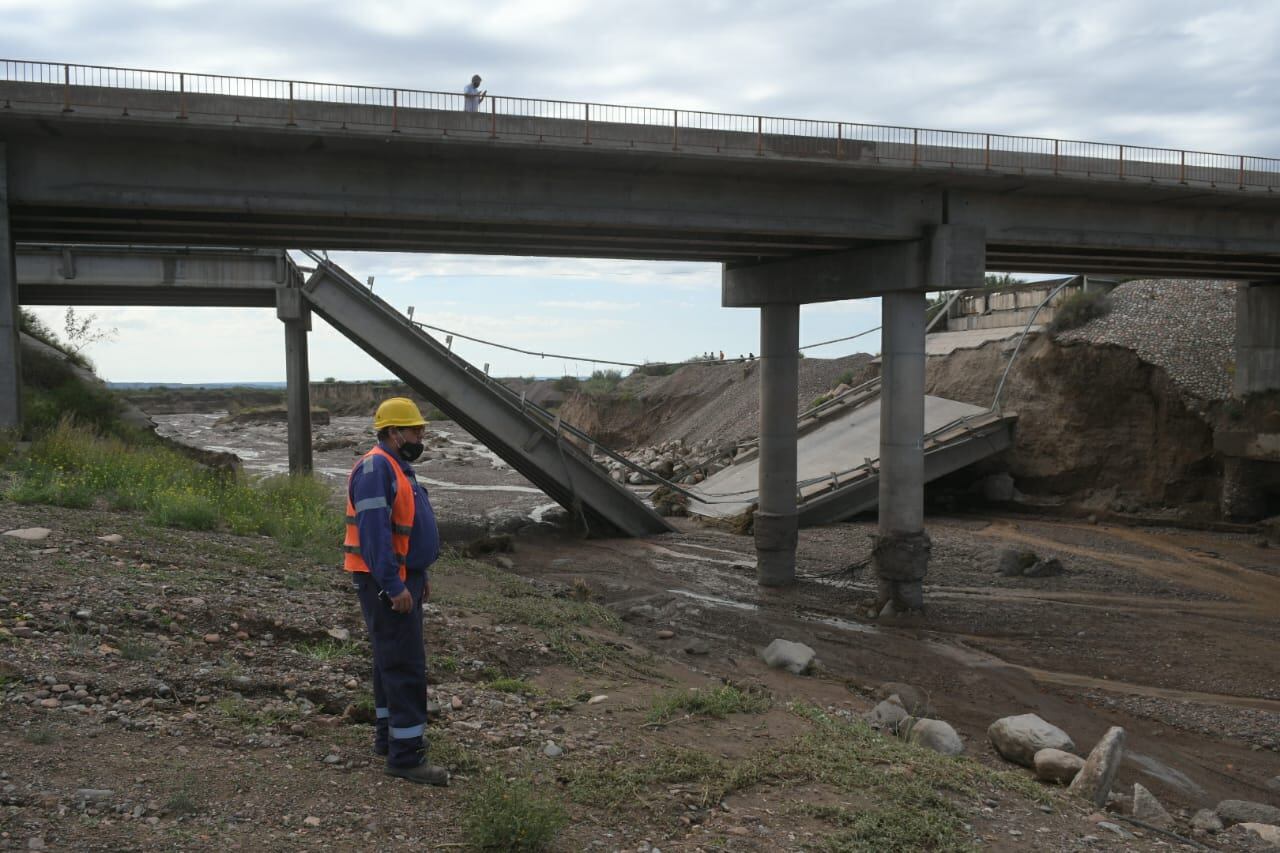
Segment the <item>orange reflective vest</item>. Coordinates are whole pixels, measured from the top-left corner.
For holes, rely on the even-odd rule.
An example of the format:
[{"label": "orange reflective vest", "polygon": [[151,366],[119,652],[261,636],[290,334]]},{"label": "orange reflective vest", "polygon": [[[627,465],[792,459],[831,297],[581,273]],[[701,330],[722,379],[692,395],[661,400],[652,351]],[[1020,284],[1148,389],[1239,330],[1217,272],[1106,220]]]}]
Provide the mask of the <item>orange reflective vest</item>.
[{"label": "orange reflective vest", "polygon": [[391,505],[392,547],[399,564],[399,576],[403,582],[407,576],[406,562],[416,509],[412,485],[397,460],[379,446],[374,446],[353,468],[348,481],[348,494],[346,512],[346,531],[344,543],[344,569],[349,572],[371,572],[361,553],[357,521],[357,511],[350,498],[350,481],[359,466],[372,464],[372,457],[379,454],[388,461],[395,477],[395,495]]}]

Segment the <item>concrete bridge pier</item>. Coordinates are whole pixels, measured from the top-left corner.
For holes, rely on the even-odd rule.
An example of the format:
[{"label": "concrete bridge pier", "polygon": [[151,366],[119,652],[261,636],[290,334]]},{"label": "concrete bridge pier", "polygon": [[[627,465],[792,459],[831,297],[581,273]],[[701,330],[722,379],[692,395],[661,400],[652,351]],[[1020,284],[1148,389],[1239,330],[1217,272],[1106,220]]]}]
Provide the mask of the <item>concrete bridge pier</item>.
[{"label": "concrete bridge pier", "polygon": [[1239,398],[1257,392],[1280,389],[1280,280],[1240,283],[1238,287],[1236,312],[1237,334],[1236,366],[1233,393]]},{"label": "concrete bridge pier", "polygon": [[891,601],[896,611],[914,610],[923,608],[922,581],[927,572],[931,541],[924,529],[924,456],[923,451],[925,364],[925,330],[926,298],[924,292],[899,292],[882,295],[882,384],[880,418],[879,524],[871,559],[880,585],[877,610]]},{"label": "concrete bridge pier", "polygon": [[11,234],[6,153],[4,144],[0,141],[0,429],[16,429],[21,427],[22,421],[20,323],[15,243]]},{"label": "concrete bridge pier", "polygon": [[924,227],[918,239],[766,262],[724,266],[722,277],[722,306],[759,308],[761,312],[761,413],[759,459],[759,507],[754,520],[759,584],[781,587],[794,582],[798,518],[796,424],[798,382],[799,304],[881,295],[883,318],[883,382],[881,398],[880,523],[872,558],[880,584],[881,606],[891,601],[899,611],[923,607],[922,582],[927,570],[930,543],[923,524],[924,466],[923,450],[926,292],[979,286],[985,273],[986,239],[982,228],[944,224]]},{"label": "concrete bridge pier", "polygon": [[284,322],[285,332],[288,425],[288,447],[289,469],[291,474],[309,474],[313,467],[307,335],[311,328],[311,314],[300,289],[293,287],[276,288],[277,317]]},{"label": "concrete bridge pier", "polygon": [[779,587],[794,584],[798,522],[797,493],[797,427],[799,336],[799,303],[763,304],[760,310],[761,333],[759,471],[759,505],[754,518],[754,536],[757,555],[757,579],[761,586]]}]

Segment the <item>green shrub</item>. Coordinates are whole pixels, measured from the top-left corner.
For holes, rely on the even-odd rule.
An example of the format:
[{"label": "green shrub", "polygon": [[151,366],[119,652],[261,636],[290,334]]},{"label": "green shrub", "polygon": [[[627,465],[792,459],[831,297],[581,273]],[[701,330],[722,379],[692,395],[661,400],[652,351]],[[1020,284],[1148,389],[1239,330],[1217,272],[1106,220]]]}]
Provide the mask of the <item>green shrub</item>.
[{"label": "green shrub", "polygon": [[154,496],[148,511],[148,519],[159,525],[195,530],[214,530],[218,525],[219,519],[217,509],[206,496],[189,492],[167,491]]},{"label": "green shrub", "polygon": [[831,396],[826,393],[815,398],[811,403],[809,407],[810,409],[815,408],[827,402],[831,399]]},{"label": "green shrub", "polygon": [[463,826],[464,836],[470,845],[479,850],[522,851],[541,851],[549,848],[557,833],[567,822],[567,815],[557,803],[537,796],[530,781],[522,780],[508,781],[499,773],[490,773],[475,789],[466,804]]},{"label": "green shrub", "polygon": [[837,384],[843,384],[853,386],[855,376],[854,371],[850,370],[843,373],[838,377]]},{"label": "green shrub", "polygon": [[679,369],[680,365],[667,363],[646,363],[641,366],[633,368],[631,375],[641,375],[655,377],[669,376]]},{"label": "green shrub", "polygon": [[1077,328],[1094,319],[1106,315],[1111,309],[1111,302],[1108,294],[1102,291],[1079,291],[1062,300],[1057,306],[1050,327],[1055,333]]},{"label": "green shrub", "polygon": [[132,444],[116,436],[104,436],[89,427],[64,417],[48,432],[33,442],[30,452],[17,463],[16,476],[6,494],[16,502],[86,507],[100,501],[113,508],[143,510],[154,524],[199,530],[226,529],[241,535],[270,535],[289,547],[325,560],[333,559],[341,539],[342,517],[324,484],[313,478],[282,476],[260,479],[209,471],[183,455],[150,441]]},{"label": "green shrub", "polygon": [[574,376],[565,375],[553,382],[553,387],[558,391],[564,393],[569,393],[578,389],[581,384],[581,380]]},{"label": "green shrub", "polygon": [[651,723],[664,723],[681,713],[708,716],[718,719],[722,719],[733,713],[759,713],[768,709],[770,704],[768,697],[757,693],[743,691],[731,684],[711,689],[674,692],[655,698],[647,716],[647,721]]},{"label": "green shrub", "polygon": [[620,370],[609,370],[595,370],[586,382],[582,384],[581,390],[589,394],[601,394],[614,392],[623,379]]}]

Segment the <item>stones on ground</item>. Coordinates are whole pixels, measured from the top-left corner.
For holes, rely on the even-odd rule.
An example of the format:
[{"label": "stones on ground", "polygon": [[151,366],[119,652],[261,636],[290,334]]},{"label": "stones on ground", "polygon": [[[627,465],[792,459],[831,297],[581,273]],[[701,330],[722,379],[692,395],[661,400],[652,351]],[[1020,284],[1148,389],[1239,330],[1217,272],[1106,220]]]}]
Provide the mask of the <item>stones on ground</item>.
[{"label": "stones on ground", "polygon": [[321,826],[321,818],[314,816],[308,816],[303,819],[303,824],[308,827],[316,828]]},{"label": "stones on ground", "polygon": [[877,704],[872,710],[864,714],[864,719],[872,728],[894,730],[905,719],[910,716],[897,693],[893,695]]},{"label": "stones on ground", "polygon": [[123,536],[115,533],[96,537],[101,541],[107,544],[120,544],[123,540]]},{"label": "stones on ground", "polygon": [[221,636],[217,633],[208,633],[203,636],[203,641],[208,644],[218,644],[221,640]]},{"label": "stones on ground", "polygon": [[1280,848],[1280,826],[1253,822],[1245,822],[1237,825],[1240,829],[1246,830],[1273,847]]},{"label": "stones on ground", "polygon": [[1134,783],[1133,796],[1132,816],[1136,819],[1160,827],[1166,827],[1172,824],[1172,817],[1155,796],[1140,783]]},{"label": "stones on ground", "polygon": [[1066,572],[1060,560],[1056,558],[1039,559],[1035,564],[1023,572],[1023,577],[1034,578],[1039,578],[1059,576]]},{"label": "stones on ground", "polygon": [[1084,764],[1084,759],[1072,753],[1054,748],[1046,748],[1037,751],[1032,759],[1037,778],[1047,783],[1066,785],[1072,781]]},{"label": "stones on ground", "polygon": [[936,719],[918,719],[911,722],[907,736],[908,742],[942,754],[952,756],[961,754],[964,748],[963,742],[952,726],[944,721]]},{"label": "stones on ground", "polygon": [[1242,800],[1224,800],[1217,805],[1215,813],[1225,826],[1230,826],[1241,823],[1280,824],[1280,809],[1266,804]]},{"label": "stones on ground", "polygon": [[52,533],[52,529],[41,527],[33,527],[6,531],[2,534],[25,541],[43,541]]},{"label": "stones on ground", "polygon": [[877,699],[887,699],[896,695],[900,704],[905,708],[909,714],[919,717],[928,717],[930,709],[927,692],[908,684],[897,682],[887,682],[882,684],[876,689],[875,694]]},{"label": "stones on ground", "polygon": [[82,788],[76,790],[75,796],[77,801],[81,803],[97,803],[105,801],[113,797],[114,791],[110,789],[102,789]]},{"label": "stones on ground", "polygon": [[1280,792],[1280,774],[1268,780],[1266,784],[1268,788],[1274,791]]},{"label": "stones on ground", "polygon": [[591,697],[587,702],[588,705],[595,705],[600,704],[608,700],[609,696],[606,694],[599,694]]},{"label": "stones on ground", "polygon": [[1191,822],[1192,828],[1209,833],[1214,833],[1222,831],[1224,827],[1222,820],[1218,817],[1214,810],[1208,809],[1200,809],[1194,815]]},{"label": "stones on ground", "polygon": [[762,657],[768,666],[775,668],[781,668],[798,675],[803,674],[809,670],[813,663],[815,656],[814,650],[805,644],[781,639],[774,639],[762,653]]},{"label": "stones on ground", "polygon": [[997,564],[997,574],[1007,577],[1014,577],[1021,576],[1027,569],[1032,567],[1039,560],[1035,552],[1015,549],[1003,549],[999,552]]},{"label": "stones on ground", "polygon": [[670,639],[675,636],[675,632],[671,630],[664,629],[656,632],[655,636],[659,639]]},{"label": "stones on ground", "polygon": [[639,604],[631,607],[628,611],[628,618],[653,620],[659,617],[660,612],[657,608],[650,604]]},{"label": "stones on ground", "polygon": [[683,651],[691,655],[705,655],[709,653],[710,647],[706,640],[699,638],[692,638],[684,644]]},{"label": "stones on ground", "polygon": [[340,627],[331,627],[326,632],[328,636],[340,642],[346,642],[350,640],[350,632],[348,629]]},{"label": "stones on ground", "polygon": [[556,744],[554,741],[548,740],[545,744],[542,751],[544,755],[550,758],[556,758],[562,756],[564,751],[563,748]]},{"label": "stones on ground", "polygon": [[988,728],[988,737],[1001,756],[1008,760],[1026,767],[1033,767],[1036,753],[1044,749],[1055,749],[1069,752],[1075,749],[1075,744],[1067,733],[1032,713],[1001,718]]},{"label": "stones on ground", "polygon": [[450,706],[452,710],[461,710],[464,706],[462,698],[456,695],[450,699]]},{"label": "stones on ground", "polygon": [[1104,805],[1119,768],[1123,755],[1126,735],[1122,727],[1111,727],[1093,748],[1080,771],[1069,786],[1070,791],[1100,806]]}]

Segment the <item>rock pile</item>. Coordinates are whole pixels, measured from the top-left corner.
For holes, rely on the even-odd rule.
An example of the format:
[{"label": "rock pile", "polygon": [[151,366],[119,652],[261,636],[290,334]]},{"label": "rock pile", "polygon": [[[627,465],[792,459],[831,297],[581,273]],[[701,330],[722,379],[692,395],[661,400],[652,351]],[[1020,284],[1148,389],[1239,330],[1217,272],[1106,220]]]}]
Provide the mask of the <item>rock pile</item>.
[{"label": "rock pile", "polygon": [[1235,357],[1235,312],[1236,286],[1234,282],[1199,280],[1144,280],[1123,283],[1111,293],[1112,310],[1106,315],[1057,336],[1059,341],[1117,345],[1136,352],[1142,359],[1163,368],[1176,385],[1188,396],[1205,402],[1225,399],[1231,395],[1231,371]]}]

